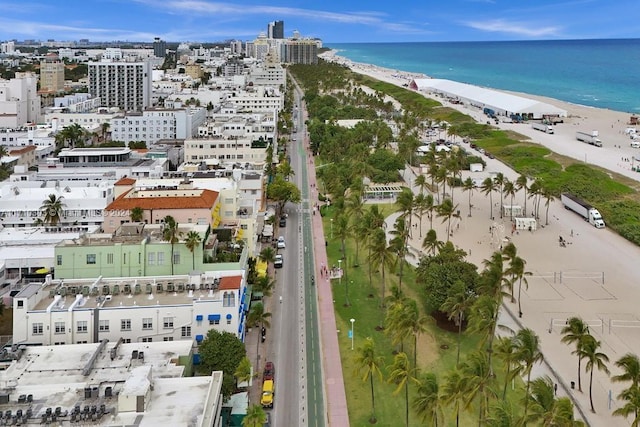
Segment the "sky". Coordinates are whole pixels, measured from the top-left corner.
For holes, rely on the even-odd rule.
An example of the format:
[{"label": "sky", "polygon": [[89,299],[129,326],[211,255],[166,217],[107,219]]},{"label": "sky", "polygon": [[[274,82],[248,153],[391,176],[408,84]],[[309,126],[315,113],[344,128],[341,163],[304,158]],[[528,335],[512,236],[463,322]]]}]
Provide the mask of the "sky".
[{"label": "sky", "polygon": [[51,39],[62,41],[85,39],[93,41],[152,41],[156,37],[175,42],[191,41],[210,42],[232,39],[251,40],[266,30],[269,21],[284,20],[285,37],[290,37],[295,29],[303,36],[321,38],[325,44],[360,42],[478,41],[616,38],[640,38],[640,8],[637,0],[386,0],[229,0],[225,2],[209,0],[0,0],[0,40]]}]

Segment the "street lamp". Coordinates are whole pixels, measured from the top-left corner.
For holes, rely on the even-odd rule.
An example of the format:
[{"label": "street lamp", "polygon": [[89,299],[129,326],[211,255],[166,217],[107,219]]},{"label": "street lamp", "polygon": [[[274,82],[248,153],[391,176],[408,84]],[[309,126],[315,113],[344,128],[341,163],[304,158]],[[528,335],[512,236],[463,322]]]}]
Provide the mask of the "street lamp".
[{"label": "street lamp", "polygon": [[333,238],[333,224],[334,220],[332,217],[330,220],[330,236],[332,240]]},{"label": "street lamp", "polygon": [[342,274],[341,265],[342,260],[340,258],[338,261],[339,267],[338,271],[339,277],[339,285],[341,285]]},{"label": "street lamp", "polygon": [[351,348],[353,351],[354,347],[354,325],[355,319],[351,318],[350,320],[351,324]]}]

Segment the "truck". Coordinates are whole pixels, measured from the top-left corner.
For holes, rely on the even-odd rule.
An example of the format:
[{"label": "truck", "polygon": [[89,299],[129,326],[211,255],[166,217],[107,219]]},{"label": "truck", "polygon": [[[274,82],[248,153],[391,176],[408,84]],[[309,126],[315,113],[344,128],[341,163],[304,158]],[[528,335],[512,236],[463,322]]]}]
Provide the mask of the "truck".
[{"label": "truck", "polygon": [[583,217],[584,219],[597,228],[605,228],[605,224],[599,211],[592,206],[576,196],[569,193],[561,193],[561,201],[566,209],[571,210]]},{"label": "truck", "polygon": [[273,408],[274,396],[275,392],[274,387],[274,380],[272,379],[270,380],[265,380],[263,383],[261,400],[261,404],[263,408]]},{"label": "truck", "polygon": [[532,123],[532,128],[549,134],[554,134],[554,131],[553,126],[547,124],[541,123]]},{"label": "truck", "polygon": [[602,147],[602,143],[600,139],[598,137],[598,131],[593,131],[589,133],[587,132],[582,132],[578,131],[577,133],[576,131],[576,139],[583,142],[599,147]]}]

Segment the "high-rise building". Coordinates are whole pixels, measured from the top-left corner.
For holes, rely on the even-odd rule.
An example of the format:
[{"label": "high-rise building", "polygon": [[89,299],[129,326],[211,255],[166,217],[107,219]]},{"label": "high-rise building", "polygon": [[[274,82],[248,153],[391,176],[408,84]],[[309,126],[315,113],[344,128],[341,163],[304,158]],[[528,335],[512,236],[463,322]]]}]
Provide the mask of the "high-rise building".
[{"label": "high-rise building", "polygon": [[165,41],[160,39],[159,37],[155,37],[154,40],[153,44],[154,56],[160,58],[164,58],[166,55],[167,45]]},{"label": "high-rise building", "polygon": [[126,111],[141,111],[151,105],[152,84],[152,74],[151,63],[147,61],[134,62],[102,61],[100,62],[89,62],[89,93],[96,97],[100,97],[103,107],[117,107]]},{"label": "high-rise building", "polygon": [[64,63],[60,60],[56,54],[50,53],[45,58],[40,65],[40,90],[50,92],[58,92],[64,90]]},{"label": "high-rise building", "polygon": [[308,39],[288,39],[285,44],[285,51],[284,62],[294,64],[318,64],[318,45],[314,40]]},{"label": "high-rise building", "polygon": [[273,39],[284,39],[284,21],[280,20],[281,21],[274,21],[269,23],[268,25],[268,29],[267,34],[268,34],[268,38]]}]

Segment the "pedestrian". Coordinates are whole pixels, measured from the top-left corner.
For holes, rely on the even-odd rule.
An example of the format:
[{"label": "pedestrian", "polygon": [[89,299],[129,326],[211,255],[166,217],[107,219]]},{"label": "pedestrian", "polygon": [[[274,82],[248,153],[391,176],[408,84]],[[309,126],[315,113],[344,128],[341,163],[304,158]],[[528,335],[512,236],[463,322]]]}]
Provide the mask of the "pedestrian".
[{"label": "pedestrian", "polygon": [[557,391],[558,387],[557,383],[554,383],[554,395],[557,395]]},{"label": "pedestrian", "polygon": [[573,231],[571,228],[570,236],[573,237]]}]

